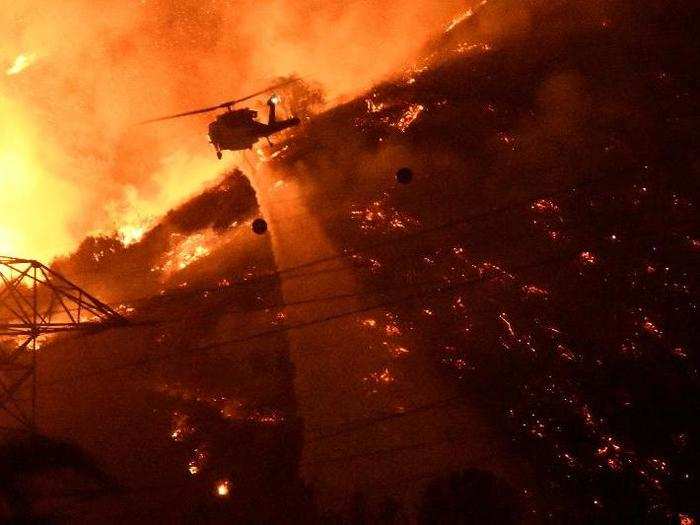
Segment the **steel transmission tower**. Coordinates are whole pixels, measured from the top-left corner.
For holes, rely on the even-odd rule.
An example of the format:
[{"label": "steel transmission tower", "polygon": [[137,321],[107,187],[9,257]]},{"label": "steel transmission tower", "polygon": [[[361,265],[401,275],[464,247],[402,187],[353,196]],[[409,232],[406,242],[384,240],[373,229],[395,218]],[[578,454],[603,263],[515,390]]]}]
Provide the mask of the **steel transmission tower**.
[{"label": "steel transmission tower", "polygon": [[[108,306],[46,266],[35,260],[0,256],[0,410],[10,416],[21,428],[34,430],[36,413],[36,374],[37,340],[42,336],[60,332],[102,329],[127,323],[125,319]],[[26,398],[19,396],[28,391]]]}]

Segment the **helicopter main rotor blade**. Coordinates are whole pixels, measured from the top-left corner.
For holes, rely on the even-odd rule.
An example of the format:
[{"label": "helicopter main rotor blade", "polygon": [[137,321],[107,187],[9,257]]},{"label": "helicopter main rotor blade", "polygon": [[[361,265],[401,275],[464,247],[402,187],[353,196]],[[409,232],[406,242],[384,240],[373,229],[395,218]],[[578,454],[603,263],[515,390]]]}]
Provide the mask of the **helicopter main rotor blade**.
[{"label": "helicopter main rotor blade", "polygon": [[187,116],[209,112],[224,108],[229,108],[234,105],[240,103],[282,87],[301,81],[301,78],[293,78],[293,79],[282,82],[242,98],[229,101],[213,106],[162,117],[147,120],[139,123],[140,125],[157,122],[174,119]]},{"label": "helicopter main rotor blade", "polygon": [[162,117],[147,120],[137,123],[141,125],[174,119],[187,116],[204,113],[210,112],[227,106],[218,105],[210,107],[181,113]]},{"label": "helicopter main rotor blade", "polygon": [[255,93],[239,99],[233,100],[222,104],[218,107],[226,107],[231,106],[238,103],[243,102],[258,96],[275,90],[297,82],[301,81],[301,78],[294,78],[289,80],[288,80],[266,88],[266,89],[259,91]]}]

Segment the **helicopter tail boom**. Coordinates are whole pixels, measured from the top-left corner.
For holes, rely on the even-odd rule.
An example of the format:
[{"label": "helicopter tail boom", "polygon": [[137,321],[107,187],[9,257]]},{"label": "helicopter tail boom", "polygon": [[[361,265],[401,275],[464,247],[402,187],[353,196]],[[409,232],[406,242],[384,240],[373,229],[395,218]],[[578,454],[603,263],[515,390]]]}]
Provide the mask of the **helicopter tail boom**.
[{"label": "helicopter tail boom", "polygon": [[298,126],[301,122],[299,118],[293,117],[288,119],[279,121],[270,122],[267,126],[267,132],[265,136],[268,137],[271,135],[287,129],[289,128]]}]

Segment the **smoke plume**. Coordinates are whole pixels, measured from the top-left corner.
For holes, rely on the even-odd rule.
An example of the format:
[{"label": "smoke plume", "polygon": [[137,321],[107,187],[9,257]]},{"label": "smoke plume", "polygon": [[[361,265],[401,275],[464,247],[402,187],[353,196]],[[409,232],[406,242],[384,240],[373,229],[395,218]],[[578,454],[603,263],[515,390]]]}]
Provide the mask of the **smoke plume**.
[{"label": "smoke plume", "polygon": [[201,0],[55,0],[21,1],[6,5],[0,15],[0,171],[0,253],[46,259],[69,251],[87,234],[142,223],[180,203],[222,172],[236,157],[229,154],[223,164],[216,161],[205,138],[208,115],[148,126],[133,126],[138,120],[208,105],[256,91],[275,77],[297,74],[322,85],[330,102],[356,93],[394,70],[466,5],[458,0],[435,2],[407,0],[348,1],[288,0],[251,1]]}]

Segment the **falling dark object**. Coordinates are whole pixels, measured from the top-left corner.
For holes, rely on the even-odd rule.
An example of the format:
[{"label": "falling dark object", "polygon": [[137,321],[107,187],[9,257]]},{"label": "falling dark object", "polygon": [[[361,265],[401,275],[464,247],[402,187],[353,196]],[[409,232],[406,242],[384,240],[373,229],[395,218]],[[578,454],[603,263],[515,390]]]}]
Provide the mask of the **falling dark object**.
[{"label": "falling dark object", "polygon": [[401,167],[396,173],[396,180],[401,184],[407,184],[411,182],[413,177],[413,173],[411,169],[407,167]]},{"label": "falling dark object", "polygon": [[256,218],[252,223],[252,228],[253,232],[259,235],[266,233],[268,227],[267,223],[264,219],[260,218]]}]

